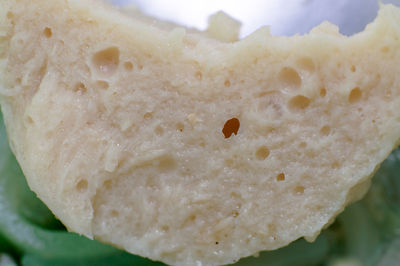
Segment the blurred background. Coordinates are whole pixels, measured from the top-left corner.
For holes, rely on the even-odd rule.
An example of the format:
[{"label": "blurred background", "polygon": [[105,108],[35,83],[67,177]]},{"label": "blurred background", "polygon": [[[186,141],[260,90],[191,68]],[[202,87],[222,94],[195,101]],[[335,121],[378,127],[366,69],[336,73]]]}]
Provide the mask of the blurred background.
[{"label": "blurred background", "polygon": [[[271,25],[271,33],[275,35],[292,35],[298,33],[302,34],[306,33],[313,27],[325,20],[329,21],[339,26],[341,33],[349,35],[363,30],[366,24],[370,22],[376,17],[379,4],[377,0],[288,0],[284,1],[280,0],[242,0],[237,1],[227,0],[193,0],[189,1],[177,0],[112,0],[114,4],[121,5],[126,5],[135,4],[143,13],[162,19],[175,22],[179,24],[200,29],[205,29],[207,25],[207,19],[209,15],[221,10],[239,20],[243,23],[241,36],[243,37],[249,34],[261,26],[267,25]],[[382,3],[392,3],[400,6],[400,0],[387,0]]]}]

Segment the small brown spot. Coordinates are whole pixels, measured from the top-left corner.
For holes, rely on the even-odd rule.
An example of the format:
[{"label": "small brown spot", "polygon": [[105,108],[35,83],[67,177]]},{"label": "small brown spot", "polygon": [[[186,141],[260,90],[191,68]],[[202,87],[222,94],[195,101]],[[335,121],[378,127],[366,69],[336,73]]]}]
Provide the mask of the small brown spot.
[{"label": "small brown spot", "polygon": [[283,173],[279,173],[276,178],[277,181],[284,181],[285,179],[285,174]]},{"label": "small brown spot", "polygon": [[268,148],[264,146],[260,147],[256,152],[256,158],[259,160],[264,160],[269,156],[270,152]]},{"label": "small brown spot", "polygon": [[307,147],[307,143],[306,142],[302,142],[299,144],[299,148],[301,149],[305,149]]},{"label": "small brown spot", "polygon": [[165,225],[163,226],[162,226],[161,230],[166,233],[170,230],[169,227],[170,226]]},{"label": "small brown spot", "polygon": [[162,136],[164,134],[164,130],[160,125],[158,126],[154,129],[155,134],[159,136]]},{"label": "small brown spot", "polygon": [[296,188],[295,186],[294,193],[297,195],[303,195],[305,190],[306,189],[302,186],[297,186]]},{"label": "small brown spot", "polygon": [[85,85],[86,84],[84,84],[81,82],[80,82],[76,84],[73,90],[79,94],[83,94],[86,93],[87,89]]},{"label": "small brown spot", "polygon": [[331,130],[331,129],[330,127],[326,125],[327,126],[323,126],[320,130],[320,133],[324,136],[328,136],[330,134]]},{"label": "small brown spot", "polygon": [[381,50],[384,54],[385,53],[389,52],[389,47],[385,46],[381,48]]},{"label": "small brown spot", "polygon": [[177,123],[176,126],[177,131],[183,132],[185,127],[183,123]]},{"label": "small brown spot", "polygon": [[151,112],[146,112],[148,113],[145,113],[143,117],[145,118],[143,119],[147,119],[145,120],[150,119],[153,117],[153,116]]},{"label": "small brown spot", "polygon": [[105,182],[104,180],[103,186],[104,186],[106,190],[111,190],[112,188],[112,180],[106,180]]},{"label": "small brown spot", "polygon": [[115,218],[119,216],[119,212],[116,210],[112,210],[110,214],[110,216]]},{"label": "small brown spot", "polygon": [[230,138],[232,135],[233,134],[237,135],[238,132],[240,127],[240,122],[237,118],[233,118],[229,120],[225,123],[225,124],[222,131],[225,137],[226,138]]},{"label": "small brown spot", "polygon": [[338,169],[340,167],[340,163],[337,161],[336,161],[331,164],[331,168],[336,169]]},{"label": "small brown spot", "polygon": [[231,85],[231,84],[230,80],[225,80],[224,84],[226,87],[230,87]]},{"label": "small brown spot", "polygon": [[46,27],[43,32],[44,36],[47,38],[51,38],[52,36],[52,30],[50,28]]},{"label": "small brown spot", "polygon": [[128,71],[132,71],[134,67],[132,62],[125,62],[124,64],[124,68]]},{"label": "small brown spot", "polygon": [[95,87],[103,90],[107,90],[109,87],[109,83],[105,81],[100,80],[95,83]]},{"label": "small brown spot", "polygon": [[202,72],[199,71],[195,73],[195,76],[197,80],[202,80],[203,76]]},{"label": "small brown spot", "polygon": [[85,192],[88,188],[88,181],[85,179],[83,179],[79,181],[76,186],[77,191],[81,193]]},{"label": "small brown spot", "polygon": [[32,117],[30,116],[28,116],[26,120],[28,123],[29,124],[34,124],[34,121]]},{"label": "small brown spot", "polygon": [[171,171],[176,168],[177,164],[173,157],[167,156],[165,156],[161,158],[156,162],[156,164],[158,168],[161,172],[166,172]]},{"label": "small brown spot", "polygon": [[10,20],[14,18],[14,13],[10,12],[7,12],[7,15],[6,15],[9,20],[10,18]]},{"label": "small brown spot", "polygon": [[321,97],[325,97],[327,92],[325,88],[321,88],[320,91],[320,95]]},{"label": "small brown spot", "polygon": [[200,146],[204,148],[206,145],[206,141],[205,143],[204,139],[200,139],[199,143],[199,147]]},{"label": "small brown spot", "polygon": [[349,103],[355,103],[359,101],[360,99],[361,101],[362,94],[362,90],[361,92],[360,88],[357,87],[353,89],[352,90],[349,95],[348,99]]}]

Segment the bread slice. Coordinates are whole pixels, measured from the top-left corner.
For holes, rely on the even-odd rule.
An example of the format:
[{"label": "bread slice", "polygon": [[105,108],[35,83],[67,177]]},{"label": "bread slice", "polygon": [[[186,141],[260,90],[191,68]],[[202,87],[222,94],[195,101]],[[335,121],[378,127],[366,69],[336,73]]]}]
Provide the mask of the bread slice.
[{"label": "bread slice", "polygon": [[[325,23],[304,36],[284,37],[270,36],[267,28],[262,28],[243,40],[233,42],[236,23],[217,17],[207,34],[147,22],[139,16],[129,15],[95,0],[1,0],[0,5],[0,62],[1,104],[12,148],[26,176],[30,186],[71,231],[115,245],[135,254],[176,265],[208,265],[227,264],[260,251],[277,249],[301,237],[312,240],[351,202],[362,197],[375,170],[398,143],[400,136],[400,10],[390,5],[381,6],[378,18],[361,33],[351,37],[341,36],[335,26]],[[220,38],[219,19],[233,26]]]}]

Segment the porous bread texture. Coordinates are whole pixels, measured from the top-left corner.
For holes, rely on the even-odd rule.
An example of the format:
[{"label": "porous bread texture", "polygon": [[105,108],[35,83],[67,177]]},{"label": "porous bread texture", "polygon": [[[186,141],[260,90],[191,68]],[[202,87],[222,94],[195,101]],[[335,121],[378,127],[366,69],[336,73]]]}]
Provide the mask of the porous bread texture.
[{"label": "porous bread texture", "polygon": [[[184,29],[154,26],[135,16],[129,16],[102,3],[88,0],[1,0],[0,5],[0,57],[1,105],[12,148],[27,178],[29,185],[70,230],[115,245],[135,254],[175,265],[214,265],[231,263],[260,251],[277,249],[301,237],[312,240],[352,201],[362,197],[375,170],[397,144],[400,136],[400,43],[399,38],[400,10],[390,5],[381,6],[378,18],[361,33],[350,37],[340,35],[336,27],[325,23],[304,36],[282,37],[270,36],[267,28],[263,28],[243,40],[230,42],[231,33],[222,38],[226,42]],[[210,37],[221,29],[216,25]]]}]

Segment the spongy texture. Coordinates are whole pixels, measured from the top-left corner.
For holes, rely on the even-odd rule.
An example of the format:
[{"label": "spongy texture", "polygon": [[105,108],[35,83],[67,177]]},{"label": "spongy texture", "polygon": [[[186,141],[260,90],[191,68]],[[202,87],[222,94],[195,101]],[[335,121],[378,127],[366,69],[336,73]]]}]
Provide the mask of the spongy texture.
[{"label": "spongy texture", "polygon": [[[350,37],[340,35],[336,27],[326,23],[304,36],[272,37],[264,27],[243,40],[234,42],[237,22],[214,16],[209,35],[178,28],[154,25],[99,2],[87,0],[1,0],[0,5],[0,60],[1,104],[12,148],[27,178],[29,185],[70,230],[110,243],[136,254],[176,265],[213,265],[230,263],[260,251],[279,248],[299,238],[314,239],[348,203],[361,197],[368,187],[370,177],[397,144],[400,136],[400,43],[399,38],[400,10],[392,6],[382,6],[378,18],[361,33]],[[218,39],[219,19],[233,25],[229,33]]]}]

